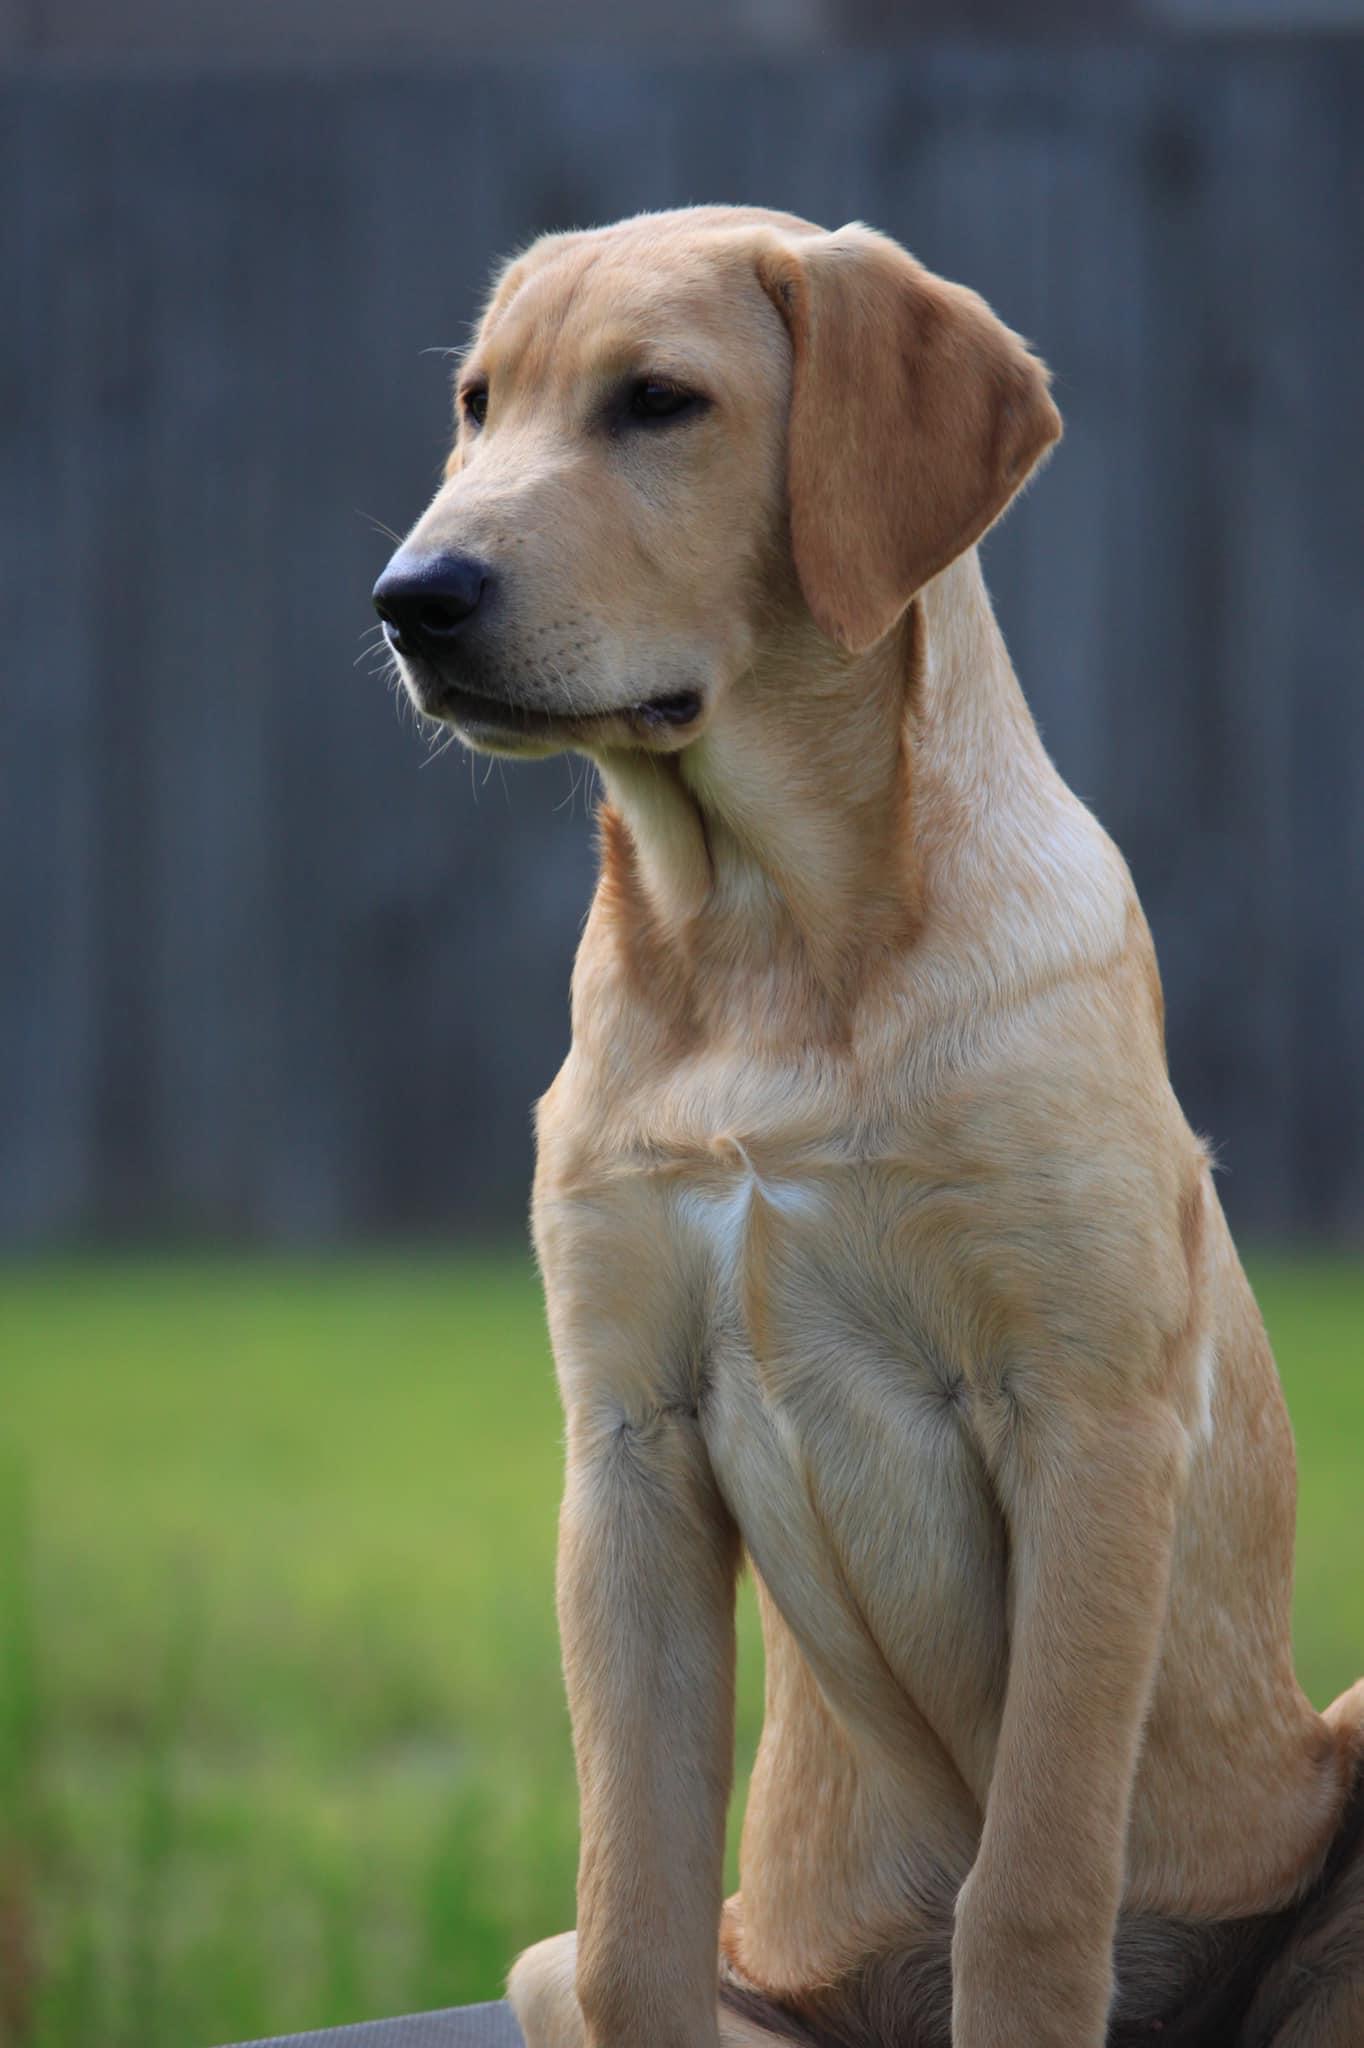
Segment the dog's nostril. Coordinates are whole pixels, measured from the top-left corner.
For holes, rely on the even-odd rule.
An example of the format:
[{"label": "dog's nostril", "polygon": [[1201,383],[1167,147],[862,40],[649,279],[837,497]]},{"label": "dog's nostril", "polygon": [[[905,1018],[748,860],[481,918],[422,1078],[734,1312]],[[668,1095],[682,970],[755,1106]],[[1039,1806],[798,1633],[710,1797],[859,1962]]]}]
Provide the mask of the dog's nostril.
[{"label": "dog's nostril", "polygon": [[437,636],[452,632],[470,615],[477,601],[466,609],[446,603],[428,601],[419,605],[415,614],[415,622],[419,630]]}]

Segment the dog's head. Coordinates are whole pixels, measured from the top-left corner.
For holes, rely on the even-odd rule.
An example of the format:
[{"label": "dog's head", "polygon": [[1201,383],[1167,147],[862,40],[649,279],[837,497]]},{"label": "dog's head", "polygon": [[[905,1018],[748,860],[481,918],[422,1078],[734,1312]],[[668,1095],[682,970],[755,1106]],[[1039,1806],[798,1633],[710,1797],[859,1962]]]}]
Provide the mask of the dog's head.
[{"label": "dog's head", "polygon": [[754,661],[765,636],[799,616],[851,656],[889,632],[919,588],[981,537],[1061,430],[1042,366],[974,293],[934,278],[893,242],[857,225],[831,234],[786,215],[717,207],[644,217],[602,230],[544,237],[502,272],[457,381],[458,432],[441,489],[377,582],[374,602],[419,710],[454,725],[469,744],[508,754],[629,746],[671,752],[692,740]]}]

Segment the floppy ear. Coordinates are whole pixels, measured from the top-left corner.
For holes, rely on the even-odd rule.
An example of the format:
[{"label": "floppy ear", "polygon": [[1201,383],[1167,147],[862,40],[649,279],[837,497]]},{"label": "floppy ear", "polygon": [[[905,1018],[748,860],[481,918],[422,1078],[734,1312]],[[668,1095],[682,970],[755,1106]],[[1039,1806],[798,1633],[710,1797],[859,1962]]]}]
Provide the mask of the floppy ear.
[{"label": "floppy ear", "polygon": [[819,628],[850,652],[863,651],[888,632],[919,588],[974,543],[995,520],[1062,429],[1044,367],[976,294],[930,274],[893,241],[858,225],[830,234],[774,239],[758,256],[759,277],[789,327],[794,356],[787,457],[791,542],[802,591]]}]

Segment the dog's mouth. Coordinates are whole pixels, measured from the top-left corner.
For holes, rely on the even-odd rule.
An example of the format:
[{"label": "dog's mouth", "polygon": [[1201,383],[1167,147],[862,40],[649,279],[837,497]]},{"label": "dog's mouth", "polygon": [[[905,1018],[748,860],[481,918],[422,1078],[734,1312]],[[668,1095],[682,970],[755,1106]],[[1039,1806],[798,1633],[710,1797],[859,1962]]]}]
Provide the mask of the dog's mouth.
[{"label": "dog's mouth", "polygon": [[648,744],[680,740],[701,717],[705,702],[701,691],[687,688],[625,705],[581,713],[521,704],[467,690],[433,673],[414,675],[409,667],[412,692],[422,713],[454,727],[470,744],[515,749],[610,741]]}]

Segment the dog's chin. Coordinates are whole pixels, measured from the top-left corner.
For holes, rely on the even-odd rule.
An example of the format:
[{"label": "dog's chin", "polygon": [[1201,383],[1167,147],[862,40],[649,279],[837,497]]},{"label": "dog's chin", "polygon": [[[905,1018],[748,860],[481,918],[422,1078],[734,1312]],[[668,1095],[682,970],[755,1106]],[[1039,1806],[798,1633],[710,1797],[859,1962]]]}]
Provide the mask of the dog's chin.
[{"label": "dog's chin", "polygon": [[665,692],[624,705],[581,711],[562,706],[528,704],[467,689],[427,665],[403,661],[403,682],[412,701],[423,717],[451,727],[466,745],[481,752],[516,758],[538,758],[566,750],[591,751],[604,748],[632,747],[658,753],[675,752],[689,743],[700,731],[706,707],[704,692],[693,688]]}]

